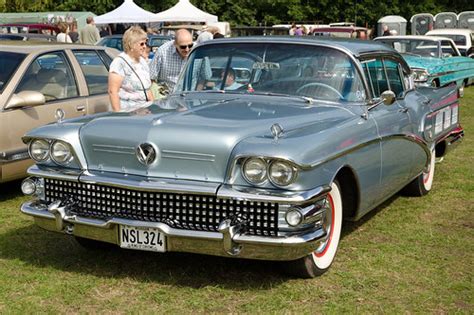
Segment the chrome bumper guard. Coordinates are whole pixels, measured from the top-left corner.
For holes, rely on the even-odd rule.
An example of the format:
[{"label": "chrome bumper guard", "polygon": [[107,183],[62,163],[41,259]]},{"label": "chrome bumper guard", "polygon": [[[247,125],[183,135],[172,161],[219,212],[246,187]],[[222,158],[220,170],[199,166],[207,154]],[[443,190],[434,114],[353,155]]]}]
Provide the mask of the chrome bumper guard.
[{"label": "chrome bumper guard", "polygon": [[444,155],[446,154],[455,148],[461,143],[464,137],[464,133],[463,128],[459,127],[448,133],[448,135],[444,138],[442,139],[446,144]]},{"label": "chrome bumper guard", "polygon": [[[314,229],[279,237],[267,237],[247,235],[242,232],[242,226],[238,223],[233,225],[231,220],[225,220],[220,223],[218,232],[193,231],[173,228],[163,223],[151,222],[114,218],[107,221],[82,217],[68,214],[67,206],[60,206],[60,202],[54,202],[47,206],[37,201],[22,203],[21,212],[34,217],[36,224],[44,229],[111,243],[119,245],[119,226],[124,225],[138,228],[143,227],[156,228],[167,237],[167,251],[184,252],[242,258],[270,260],[294,260],[313,252],[327,236],[325,231],[319,227]],[[326,193],[326,189],[319,190],[319,195]],[[310,199],[316,198],[313,194]]]}]

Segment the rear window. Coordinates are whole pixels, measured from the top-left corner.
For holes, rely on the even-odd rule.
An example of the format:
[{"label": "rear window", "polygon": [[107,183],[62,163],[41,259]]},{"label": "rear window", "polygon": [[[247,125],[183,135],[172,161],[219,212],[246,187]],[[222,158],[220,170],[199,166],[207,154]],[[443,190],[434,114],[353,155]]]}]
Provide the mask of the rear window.
[{"label": "rear window", "polygon": [[26,56],[26,54],[22,54],[10,52],[0,52],[0,93],[4,93],[2,92],[19,66]]}]

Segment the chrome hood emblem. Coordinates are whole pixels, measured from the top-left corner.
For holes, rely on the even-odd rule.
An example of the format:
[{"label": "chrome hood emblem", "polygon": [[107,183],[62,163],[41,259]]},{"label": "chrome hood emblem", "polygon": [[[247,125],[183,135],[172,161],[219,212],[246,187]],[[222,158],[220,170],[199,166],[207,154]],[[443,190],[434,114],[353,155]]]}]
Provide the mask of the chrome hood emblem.
[{"label": "chrome hood emblem", "polygon": [[156,159],[157,156],[157,152],[151,143],[143,143],[139,145],[138,145],[136,149],[136,154],[138,161],[142,164],[147,166],[152,164]]}]

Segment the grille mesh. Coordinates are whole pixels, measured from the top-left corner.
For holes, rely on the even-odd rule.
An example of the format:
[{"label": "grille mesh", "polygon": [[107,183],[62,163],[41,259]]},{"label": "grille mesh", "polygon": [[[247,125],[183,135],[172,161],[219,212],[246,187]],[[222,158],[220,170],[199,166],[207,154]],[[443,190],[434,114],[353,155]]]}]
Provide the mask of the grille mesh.
[{"label": "grille mesh", "polygon": [[278,205],[275,203],[244,201],[229,199],[221,199],[208,195],[171,193],[167,192],[146,192],[94,184],[89,184],[53,179],[45,179],[45,192],[47,201],[53,201],[59,199],[72,199],[75,205],[71,210],[72,214],[93,218],[105,219],[116,218],[121,218],[145,221],[165,223],[175,228],[187,229],[203,231],[217,231],[219,223],[225,219],[230,219],[241,222],[246,222],[247,234],[265,236],[277,236]]}]

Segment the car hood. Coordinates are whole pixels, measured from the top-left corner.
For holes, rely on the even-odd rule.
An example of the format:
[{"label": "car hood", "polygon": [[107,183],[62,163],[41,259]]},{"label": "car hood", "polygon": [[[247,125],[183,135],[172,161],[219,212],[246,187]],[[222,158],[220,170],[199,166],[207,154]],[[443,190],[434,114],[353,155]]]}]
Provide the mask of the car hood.
[{"label": "car hood", "polygon": [[405,60],[411,68],[420,68],[429,70],[443,65],[444,63],[442,59],[438,58],[423,57],[417,56],[408,55],[404,54],[403,56]]},{"label": "car hood", "polygon": [[[96,118],[84,124],[80,131],[81,143],[89,170],[104,171],[146,176],[216,182],[224,182],[229,163],[237,153],[233,151],[239,143],[250,138],[260,138],[271,143],[275,139],[271,132],[271,125],[278,124],[285,130],[281,138],[321,132],[329,128],[337,128],[338,124],[355,116],[354,112],[338,105],[330,104],[310,104],[301,99],[276,97],[251,97],[230,95],[225,97],[204,99],[196,97],[174,97],[130,113],[122,113]],[[156,159],[149,165],[145,165],[140,162],[137,155],[137,148],[142,144],[150,144],[156,151]]]}]

